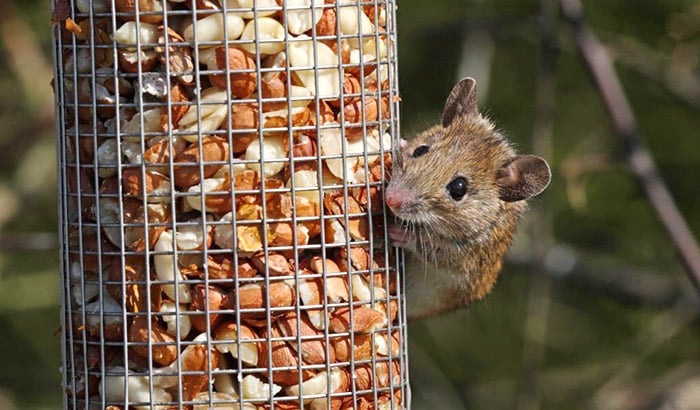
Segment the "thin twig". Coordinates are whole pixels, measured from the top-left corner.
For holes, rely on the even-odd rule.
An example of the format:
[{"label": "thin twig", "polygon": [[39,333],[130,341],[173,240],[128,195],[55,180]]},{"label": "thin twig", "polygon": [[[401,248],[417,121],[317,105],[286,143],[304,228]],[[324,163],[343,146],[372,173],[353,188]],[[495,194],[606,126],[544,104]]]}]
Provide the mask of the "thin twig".
[{"label": "thin twig", "polygon": [[615,129],[623,144],[630,169],[637,178],[674,244],[685,267],[691,282],[700,293],[700,249],[693,234],[679,210],[668,188],[660,176],[653,158],[641,140],[635,117],[618,77],[614,70],[611,58],[604,47],[584,21],[582,5],[579,0],[559,0],[562,12],[573,28],[577,46],[594,79]]}]

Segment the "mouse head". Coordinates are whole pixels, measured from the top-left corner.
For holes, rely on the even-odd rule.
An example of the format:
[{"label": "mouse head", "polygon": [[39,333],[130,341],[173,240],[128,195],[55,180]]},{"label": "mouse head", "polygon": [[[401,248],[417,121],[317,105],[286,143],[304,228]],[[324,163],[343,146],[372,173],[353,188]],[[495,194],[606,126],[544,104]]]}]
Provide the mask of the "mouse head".
[{"label": "mouse head", "polygon": [[403,145],[390,182],[386,190],[386,202],[398,218],[410,223],[433,226],[433,230],[449,229],[468,237],[476,237],[498,221],[508,209],[523,209],[523,201],[542,192],[547,186],[551,178],[549,166],[544,159],[533,155],[517,155],[507,139],[495,130],[493,124],[479,113],[477,104],[476,83],[473,78],[465,78],[454,87],[446,102],[441,123],[425,131]]}]

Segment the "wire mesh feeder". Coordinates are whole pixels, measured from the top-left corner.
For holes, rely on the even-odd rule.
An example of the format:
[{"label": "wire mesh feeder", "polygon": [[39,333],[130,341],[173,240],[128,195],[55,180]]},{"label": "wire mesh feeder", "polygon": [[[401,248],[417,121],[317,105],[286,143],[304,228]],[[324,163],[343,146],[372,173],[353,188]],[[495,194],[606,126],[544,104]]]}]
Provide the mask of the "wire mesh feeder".
[{"label": "wire mesh feeder", "polygon": [[103,1],[56,1],[55,56],[63,307],[65,408],[195,408],[283,409],[407,408],[408,384],[405,323],[397,270],[398,256],[387,244],[386,213],[379,191],[390,170],[392,138],[398,134],[395,4],[391,1],[251,0]]}]

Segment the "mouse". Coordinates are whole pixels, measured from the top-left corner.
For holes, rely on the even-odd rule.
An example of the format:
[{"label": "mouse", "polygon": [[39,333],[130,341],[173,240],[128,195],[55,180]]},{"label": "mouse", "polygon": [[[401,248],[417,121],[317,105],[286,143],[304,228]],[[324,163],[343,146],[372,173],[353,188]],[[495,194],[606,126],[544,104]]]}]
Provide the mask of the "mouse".
[{"label": "mouse", "polygon": [[513,145],[478,108],[475,79],[467,77],[459,81],[450,92],[442,112],[441,122],[407,140],[402,140],[396,153],[390,180],[385,189],[385,202],[395,217],[395,222],[387,227],[391,245],[404,249],[404,271],[406,282],[406,307],[408,320],[420,319],[461,308],[481,299],[491,292],[503,265],[503,259],[509,248],[519,220],[527,208],[527,200],[541,193],[550,184],[551,172],[548,162],[539,156],[517,154]]}]

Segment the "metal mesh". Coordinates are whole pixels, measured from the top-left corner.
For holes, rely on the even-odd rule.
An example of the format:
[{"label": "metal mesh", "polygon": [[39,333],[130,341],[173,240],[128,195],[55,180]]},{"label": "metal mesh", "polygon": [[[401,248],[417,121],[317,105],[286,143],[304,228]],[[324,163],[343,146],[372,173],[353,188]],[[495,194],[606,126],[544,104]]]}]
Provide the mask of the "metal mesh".
[{"label": "metal mesh", "polygon": [[53,17],[61,24],[55,32],[55,82],[58,149],[64,358],[63,362],[64,408],[299,408],[322,409],[361,408],[409,408],[405,317],[398,272],[399,256],[387,243],[387,215],[380,193],[391,167],[391,150],[399,135],[395,11],[394,1],[303,0],[57,1]]}]

